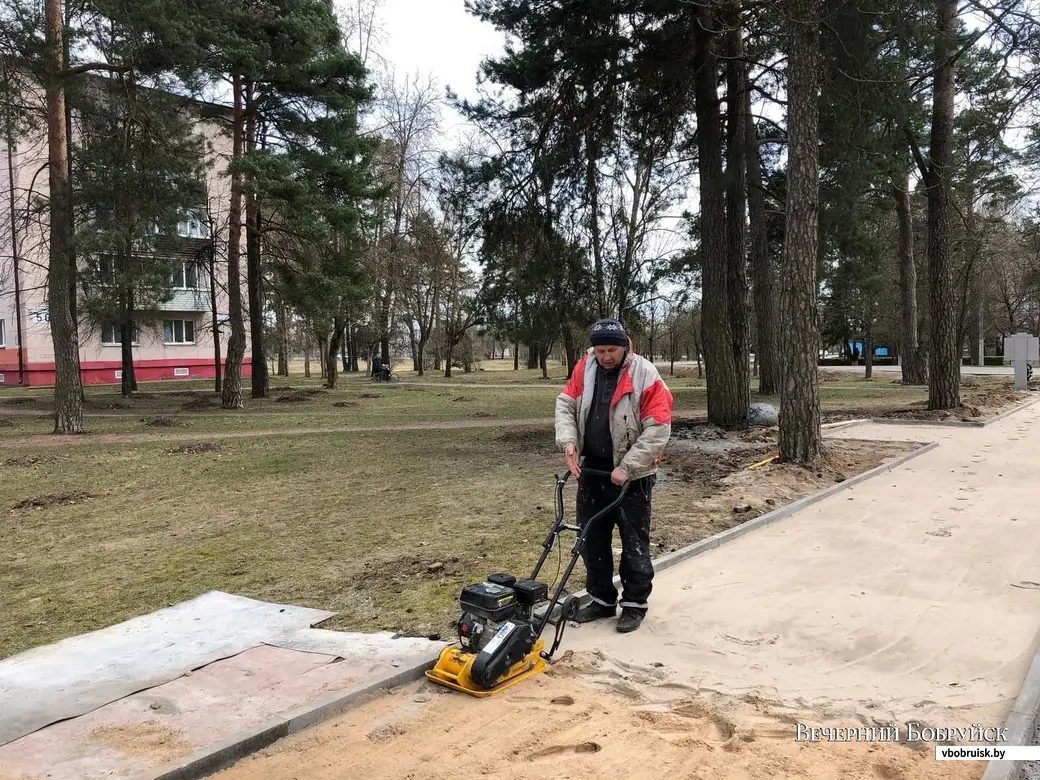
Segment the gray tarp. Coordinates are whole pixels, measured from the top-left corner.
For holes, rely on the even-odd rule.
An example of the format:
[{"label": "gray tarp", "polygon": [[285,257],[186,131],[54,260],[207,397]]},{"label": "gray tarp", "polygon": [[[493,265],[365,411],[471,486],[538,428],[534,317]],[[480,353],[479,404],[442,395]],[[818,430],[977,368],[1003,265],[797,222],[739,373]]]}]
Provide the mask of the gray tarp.
[{"label": "gray tarp", "polygon": [[58,721],[82,715],[120,698],[170,681],[189,671],[263,644],[290,646],[291,636],[331,617],[335,613],[286,605],[272,604],[219,592],[209,592],[188,601],[110,627],[31,650],[0,661],[0,746]]}]

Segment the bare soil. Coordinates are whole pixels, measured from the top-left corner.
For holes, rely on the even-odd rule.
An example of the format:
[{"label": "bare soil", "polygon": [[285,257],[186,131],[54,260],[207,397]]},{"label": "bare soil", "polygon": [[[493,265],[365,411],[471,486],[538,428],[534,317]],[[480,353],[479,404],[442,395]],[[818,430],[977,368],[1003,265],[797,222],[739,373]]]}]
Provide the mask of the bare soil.
[{"label": "bare soil", "polygon": [[962,396],[962,407],[952,410],[927,410],[927,401],[919,401],[908,404],[907,408],[878,413],[876,417],[928,421],[960,421],[964,422],[981,421],[991,418],[1036,397],[1032,392],[1015,390],[1012,386],[991,387],[976,391],[968,390]]},{"label": "bare soil", "polygon": [[16,510],[29,509],[47,509],[62,506],[74,505],[98,497],[93,494],[83,491],[78,492],[36,496],[17,503],[12,508]]},{"label": "bare soil", "polygon": [[187,444],[172,448],[167,451],[171,454],[189,454],[212,453],[222,452],[223,448],[220,445],[212,443],[197,443],[195,444]]}]

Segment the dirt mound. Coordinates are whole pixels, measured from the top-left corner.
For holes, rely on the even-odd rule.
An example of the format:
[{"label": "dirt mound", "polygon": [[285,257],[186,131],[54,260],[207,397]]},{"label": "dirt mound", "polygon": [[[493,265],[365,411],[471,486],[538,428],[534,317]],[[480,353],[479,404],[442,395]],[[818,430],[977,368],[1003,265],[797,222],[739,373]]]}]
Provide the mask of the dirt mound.
[{"label": "dirt mound", "polygon": [[459,402],[471,402],[475,400],[475,398],[467,396],[459,396],[452,399],[452,403]]},{"label": "dirt mound", "polygon": [[33,403],[37,399],[29,397],[15,397],[17,398],[4,399],[3,404],[11,406],[19,406]]},{"label": "dirt mound", "polygon": [[180,445],[166,451],[171,454],[188,454],[217,453],[222,452],[223,448],[219,445],[211,443],[196,443],[192,444]]},{"label": "dirt mound", "polygon": [[32,454],[25,456],[10,458],[5,462],[8,467],[18,467],[29,468],[37,465],[53,463],[58,460],[53,456]]},{"label": "dirt mound", "polygon": [[432,578],[439,579],[459,577],[465,566],[460,566],[460,557],[454,556],[409,555],[382,562],[377,566],[373,566],[363,579],[364,585],[404,585],[417,580]]},{"label": "dirt mound", "polygon": [[141,422],[148,427],[158,428],[187,427],[187,422],[178,418],[166,415],[160,415],[153,417],[141,418]]},{"label": "dirt mound", "polygon": [[323,388],[297,388],[290,385],[271,388],[271,392],[277,394],[303,395],[308,396],[317,396],[325,394],[329,391]]},{"label": "dirt mound", "polygon": [[380,398],[383,396],[378,393],[361,393],[358,397],[362,399],[373,399]]},{"label": "dirt mound", "polygon": [[27,499],[14,505],[12,508],[18,510],[23,509],[52,508],[58,506],[77,504],[98,497],[88,492],[79,491],[67,493],[38,496]]},{"label": "dirt mound", "polygon": [[184,411],[194,412],[213,411],[220,408],[219,404],[214,398],[207,396],[192,395],[191,400],[184,402],[180,408]]},{"label": "dirt mound", "polygon": [[356,401],[340,401],[332,404],[335,408],[357,408],[360,404]]},{"label": "dirt mound", "polygon": [[294,404],[298,404],[310,402],[312,398],[311,394],[304,392],[297,391],[285,394],[278,397],[276,403]]},{"label": "dirt mound", "polygon": [[515,430],[510,430],[496,437],[496,441],[508,447],[510,451],[547,455],[559,452],[555,443],[555,432],[553,428],[523,428]]},{"label": "dirt mound", "polygon": [[84,402],[84,407],[87,408],[109,410],[127,410],[132,408],[132,404],[127,401],[121,400],[108,400],[103,398],[91,397],[88,396]]}]

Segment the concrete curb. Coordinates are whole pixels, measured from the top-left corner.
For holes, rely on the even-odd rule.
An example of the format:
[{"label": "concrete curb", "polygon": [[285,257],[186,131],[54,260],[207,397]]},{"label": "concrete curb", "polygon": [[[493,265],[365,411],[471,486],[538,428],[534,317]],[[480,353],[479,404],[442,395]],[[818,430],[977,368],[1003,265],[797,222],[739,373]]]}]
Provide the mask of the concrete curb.
[{"label": "concrete curb", "polygon": [[[1024,746],[1032,744],[1040,715],[1040,650],[1035,655],[1015,703],[1005,723],[1007,740],[994,746]],[[1026,761],[1000,761],[990,760],[981,780],[1018,780]]]},{"label": "concrete curb", "polygon": [[[242,759],[271,745],[281,739],[349,708],[371,694],[422,679],[425,671],[435,665],[438,655],[415,666],[388,674],[376,680],[301,706],[214,745],[207,746],[154,772],[138,776],[132,780],[198,780],[230,766]],[[655,571],[661,571],[755,530],[787,517],[806,507],[897,467],[939,446],[937,441],[917,448],[887,463],[855,476],[833,486],[689,546],[665,555],[654,561]],[[575,593],[582,605],[589,601],[588,594],[583,590]],[[855,420],[838,423],[831,427],[857,424],[864,421]],[[615,575],[615,583],[620,585],[620,578]]]},{"label": "concrete curb", "polygon": [[421,679],[425,671],[435,665],[436,657],[409,668],[388,673],[373,681],[360,684],[344,691],[337,692],[282,714],[218,743],[204,747],[157,770],[139,775],[132,780],[197,780],[229,767],[242,759],[271,745],[277,741],[347,709],[373,694]]}]

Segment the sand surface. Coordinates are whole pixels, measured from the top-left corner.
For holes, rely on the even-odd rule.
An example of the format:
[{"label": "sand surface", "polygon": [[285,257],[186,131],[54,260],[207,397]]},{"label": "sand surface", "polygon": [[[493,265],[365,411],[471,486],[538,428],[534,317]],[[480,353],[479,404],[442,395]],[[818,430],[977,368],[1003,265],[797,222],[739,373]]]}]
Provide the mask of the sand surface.
[{"label": "sand surface", "polygon": [[918,778],[980,778],[983,762],[936,762],[932,744],[920,750],[893,742],[799,743],[795,723],[897,726],[913,723],[940,728],[1002,726],[1031,663],[1040,630],[1040,526],[1032,522],[1040,462],[1040,406],[1034,406],[984,429],[862,425],[834,431],[841,438],[936,441],[940,446],[904,465],[657,575],[648,620],[636,634],[618,635],[610,621],[568,629],[563,646],[574,654],[547,674],[485,701],[443,692],[424,683],[387,695],[220,774],[220,778],[321,780],[351,775],[375,778],[457,778],[459,774],[495,778],[681,778],[717,780],[744,778]]},{"label": "sand surface", "polygon": [[886,722],[912,719],[939,726],[1002,725],[1036,651],[1040,617],[1040,527],[1031,522],[1040,449],[1033,434],[1040,422],[1040,405],[990,427],[979,429],[865,425],[841,429],[837,437],[938,439],[940,446],[891,471],[656,576],[651,615],[638,633],[620,638],[608,622],[568,630],[566,646],[577,651],[606,649],[621,660],[642,665],[663,662],[677,679],[700,690],[758,695]]},{"label": "sand surface", "polygon": [[836,780],[978,780],[983,765],[975,762],[935,762],[933,749],[890,742],[797,742],[797,722],[823,723],[822,714],[760,699],[744,701],[725,696],[707,696],[669,684],[666,677],[629,670],[598,654],[575,654],[540,676],[489,699],[474,699],[421,682],[377,697],[365,705],[289,739],[214,776],[220,780],[339,780],[347,776],[391,780],[455,780],[461,775],[497,780],[584,779],[637,780],[746,780],[750,778]]}]

